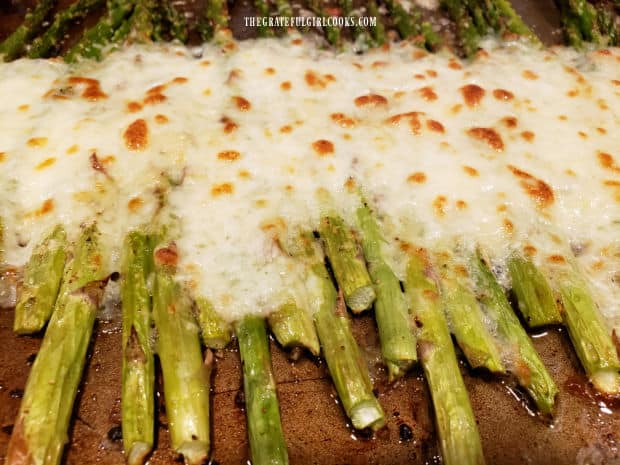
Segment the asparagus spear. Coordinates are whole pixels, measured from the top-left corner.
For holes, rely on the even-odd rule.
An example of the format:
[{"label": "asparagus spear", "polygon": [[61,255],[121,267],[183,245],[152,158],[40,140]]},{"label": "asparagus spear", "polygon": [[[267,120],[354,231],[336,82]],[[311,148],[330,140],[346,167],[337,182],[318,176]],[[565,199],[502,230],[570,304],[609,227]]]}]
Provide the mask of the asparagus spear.
[{"label": "asparagus spear", "polygon": [[230,325],[216,312],[212,305],[207,299],[201,297],[196,299],[197,319],[201,330],[201,334],[204,345],[209,348],[216,349],[222,349],[226,347],[231,340],[232,332]]},{"label": "asparagus spear", "polygon": [[376,26],[372,27],[370,31],[370,35],[369,46],[379,46],[386,42],[386,34],[385,27],[381,20],[379,9],[375,0],[369,0],[367,4],[368,12],[369,16],[377,18],[377,22]]},{"label": "asparagus spear", "polygon": [[164,14],[166,22],[169,23],[171,35],[173,40],[177,40],[182,43],[186,43],[188,39],[188,25],[185,16],[177,9],[174,6],[169,0],[165,0],[162,4]]},{"label": "asparagus spear", "polygon": [[102,6],[105,0],[80,0],[72,4],[67,8],[61,11],[56,14],[52,23],[45,33],[35,39],[28,51],[27,56],[30,58],[40,58],[47,57],[52,50],[59,45],[71,23],[78,19],[83,18],[91,11]]},{"label": "asparagus spear", "polygon": [[489,30],[489,26],[486,20],[486,16],[481,4],[476,0],[464,0],[464,3],[468,11],[478,32],[481,36],[485,36]]},{"label": "asparagus spear", "polygon": [[472,19],[469,14],[463,2],[459,0],[441,0],[441,4],[448,12],[455,24],[459,44],[465,56],[470,57],[474,55],[478,51],[480,38]]},{"label": "asparagus spear", "polygon": [[434,408],[443,461],[447,465],[484,465],[484,457],[476,422],[459,368],[445,318],[441,309],[439,292],[426,251],[422,249],[410,250],[405,287],[417,323],[419,355],[430,390]]},{"label": "asparagus spear", "polygon": [[25,267],[23,285],[15,308],[14,331],[19,334],[30,334],[40,331],[48,321],[51,315],[59,290],[66,259],[66,233],[62,226],[58,225],[36,246],[29,261]]},{"label": "asparagus spear", "polygon": [[228,12],[226,0],[207,0],[203,13],[198,22],[197,28],[202,40],[206,42],[217,36],[228,27]]},{"label": "asparagus spear", "polygon": [[175,244],[157,247],[154,254],[153,316],[157,332],[157,350],[162,368],[164,384],[164,393],[169,424],[171,445],[174,450],[183,455],[187,463],[194,465],[202,464],[209,454],[210,442],[209,417],[209,390],[212,356],[208,350],[206,359],[203,364],[198,328],[191,311],[191,303],[174,278],[178,256]]},{"label": "asparagus spear", "polygon": [[412,17],[398,0],[386,0],[386,4],[395,27],[402,39],[406,39],[421,33],[418,23],[413,16]]},{"label": "asparagus spear", "polygon": [[128,38],[133,42],[142,43],[151,42],[154,31],[152,12],[155,8],[154,0],[135,0],[135,4],[133,12],[131,16],[131,31]]},{"label": "asparagus spear", "polygon": [[459,346],[465,355],[470,365],[474,368],[483,367],[493,373],[505,374],[505,369],[498,349],[484,322],[484,315],[474,295],[459,279],[452,270],[447,270],[441,278],[441,288],[444,306],[450,328]]},{"label": "asparagus spear", "polygon": [[620,395],[620,363],[614,342],[600,312],[597,307],[585,281],[573,268],[562,273],[559,279],[559,291],[563,306],[563,317],[576,352],[589,378],[597,389],[605,394]]},{"label": "asparagus spear", "polygon": [[271,361],[265,324],[262,318],[250,315],[245,317],[235,325],[243,371],[244,388],[249,440],[252,460],[252,465],[271,465],[288,464],[288,454],[281,423],[276,387],[271,368]]},{"label": "asparagus spear", "polygon": [[121,296],[123,316],[123,324],[122,345],[123,349],[122,370],[122,423],[123,441],[128,465],[141,465],[152,449],[154,437],[154,358],[150,343],[151,319],[151,301],[147,282],[149,274],[152,270],[153,238],[134,230],[127,235],[123,248],[123,259],[121,273]]},{"label": "asparagus spear", "polygon": [[18,57],[23,51],[32,38],[36,35],[41,28],[45,19],[55,5],[55,0],[39,0],[33,10],[27,13],[23,22],[19,27],[0,44],[0,57],[4,57],[4,61],[10,61]]},{"label": "asparagus spear", "polygon": [[369,428],[376,430],[382,427],[385,421],[383,410],[374,395],[367,367],[361,355],[360,350],[352,334],[342,292],[337,293],[324,263],[324,256],[310,232],[299,236],[292,241],[284,241],[278,238],[280,244],[286,252],[303,262],[307,272],[309,299],[314,305],[314,321],[325,360],[344,409],[354,428],[359,429]]},{"label": "asparagus spear", "polygon": [[[331,45],[335,47],[339,47],[341,42],[340,30],[338,27],[327,25],[326,24],[323,28],[327,42]],[[308,4],[308,8],[320,18],[327,18],[327,15],[324,8],[323,9],[322,0],[309,0]]]},{"label": "asparagus spear", "polygon": [[102,278],[102,260],[99,245],[99,234],[94,224],[85,228],[75,245],[73,257],[67,266],[60,294],[40,349],[32,368],[9,445],[5,464],[12,465],[25,463],[40,465],[56,465],[60,463],[64,445],[67,441],[67,431],[91,336],[97,310],[102,295],[105,282]]},{"label": "asparagus spear", "polygon": [[329,259],[337,282],[343,292],[347,305],[356,313],[360,313],[371,306],[376,297],[372,282],[365,264],[363,254],[352,232],[340,217],[334,216],[327,216],[321,219],[319,227],[319,234],[324,244],[326,253]]},{"label": "asparagus spear", "polygon": [[512,288],[517,298],[519,309],[530,327],[535,327],[552,324],[560,324],[563,320],[557,305],[551,288],[545,277],[531,260],[518,255],[512,255],[508,260],[508,268],[510,273],[512,284]]},{"label": "asparagus spear", "polygon": [[131,13],[134,7],[133,0],[107,0],[107,6],[108,12],[104,17],[99,20],[97,24],[85,32],[81,39],[72,47],[67,52],[65,56],[65,61],[70,62],[74,62],[81,57],[100,60],[102,56],[102,50],[110,41],[114,35],[116,30],[121,26],[123,22]]},{"label": "asparagus spear", "polygon": [[318,356],[320,351],[320,347],[317,334],[309,313],[298,307],[294,301],[289,301],[281,306],[277,311],[271,314],[268,318],[269,325],[273,334],[281,345],[286,348],[305,348],[311,352],[314,356]]},{"label": "asparagus spear", "polygon": [[541,44],[540,40],[525,23],[512,6],[509,0],[493,0],[494,3],[498,10],[507,29],[513,33],[528,38],[533,44]]},{"label": "asparagus spear", "polygon": [[374,284],[377,296],[375,304],[375,315],[378,327],[383,357],[387,366],[390,382],[404,375],[409,368],[417,361],[416,342],[410,323],[409,311],[397,277],[384,260],[381,246],[384,241],[377,223],[366,203],[357,209],[358,225],[362,233],[361,240],[370,275]]},{"label": "asparagus spear", "polygon": [[[267,0],[254,0],[254,5],[256,9],[258,17],[263,18],[270,18],[270,8],[269,4]],[[260,22],[258,28],[258,37],[274,37],[274,31],[269,26],[265,25]]]},{"label": "asparagus spear", "polygon": [[599,4],[597,7],[597,21],[599,28],[604,36],[607,45],[612,46],[617,46],[620,33],[619,26],[616,25],[616,19],[613,11],[610,6]]},{"label": "asparagus spear", "polygon": [[558,389],[538,355],[529,337],[520,324],[510,305],[502,288],[478,252],[476,256],[472,257],[472,267],[473,275],[479,294],[479,299],[490,317],[495,321],[499,335],[509,344],[511,361],[507,369],[515,375],[519,384],[525,388],[543,414],[550,414],[553,409],[555,399]]}]

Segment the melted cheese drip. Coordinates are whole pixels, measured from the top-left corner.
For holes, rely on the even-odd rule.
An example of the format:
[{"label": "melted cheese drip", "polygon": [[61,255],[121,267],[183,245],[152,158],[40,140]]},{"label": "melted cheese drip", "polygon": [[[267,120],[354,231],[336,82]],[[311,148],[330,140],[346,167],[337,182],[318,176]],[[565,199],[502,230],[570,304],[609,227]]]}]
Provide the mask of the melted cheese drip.
[{"label": "melted cheese drip", "polygon": [[304,274],[298,263],[283,254],[264,229],[276,220],[307,230],[315,227],[321,215],[334,209],[354,226],[357,198],[346,185],[351,178],[376,208],[388,243],[385,251],[399,276],[405,270],[399,243],[408,241],[435,248],[482,244],[500,266],[511,249],[527,249],[543,268],[553,255],[570,256],[569,244],[580,250],[576,260],[587,275],[610,327],[620,327],[620,136],[618,132],[620,100],[620,49],[583,55],[567,49],[534,50],[518,45],[492,45],[470,65],[445,54],[427,55],[405,44],[361,55],[318,52],[313,44],[292,38],[227,44],[223,49],[207,44],[198,60],[185,48],[131,46],[99,63],[84,63],[73,67],[54,61],[21,61],[0,65],[0,97],[5,104],[0,116],[0,214],[5,220],[6,261],[21,266],[46,230],[62,221],[74,238],[82,222],[97,219],[110,252],[108,268],[117,270],[119,246],[126,231],[153,222],[157,213],[178,226],[179,276],[196,294],[209,298],[220,313],[232,321],[249,312],[269,313],[292,294],[302,301]]}]

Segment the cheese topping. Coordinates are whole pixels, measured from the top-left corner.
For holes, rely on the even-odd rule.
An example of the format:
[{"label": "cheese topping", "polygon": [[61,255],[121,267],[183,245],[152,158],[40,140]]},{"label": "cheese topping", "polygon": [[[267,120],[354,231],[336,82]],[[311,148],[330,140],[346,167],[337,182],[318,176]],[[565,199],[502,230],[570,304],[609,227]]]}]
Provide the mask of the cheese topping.
[{"label": "cheese topping", "polygon": [[481,244],[499,266],[515,248],[533,257],[541,267],[575,259],[587,276],[611,328],[620,327],[620,131],[619,49],[584,55],[568,49],[535,50],[516,44],[493,44],[469,65],[447,54],[429,55],[403,43],[361,55],[317,51],[312,43],[289,38],[236,43],[222,48],[207,44],[198,60],[186,49],[172,46],[128,47],[101,62],[69,66],[59,62],[22,60],[0,66],[0,96],[5,108],[0,114],[0,214],[5,222],[5,260],[15,265],[24,265],[35,243],[55,224],[62,221],[74,238],[82,222],[97,220],[110,251],[108,270],[118,269],[119,246],[126,231],[158,221],[174,225],[179,255],[179,276],[196,295],[206,296],[223,316],[233,320],[248,312],[270,313],[293,293],[302,300],[304,275],[301,265],[282,253],[269,234],[269,225],[281,221],[293,228],[314,229],[323,214],[335,211],[354,227],[358,186],[376,210],[387,240],[386,252],[398,275],[403,275],[402,240],[438,249]]}]

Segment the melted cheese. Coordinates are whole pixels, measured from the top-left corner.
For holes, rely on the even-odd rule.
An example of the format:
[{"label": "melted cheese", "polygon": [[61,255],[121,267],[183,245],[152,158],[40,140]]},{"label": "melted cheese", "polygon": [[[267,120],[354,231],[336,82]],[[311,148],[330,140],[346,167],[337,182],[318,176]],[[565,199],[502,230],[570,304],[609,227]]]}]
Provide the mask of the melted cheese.
[{"label": "melted cheese", "polygon": [[577,262],[587,275],[611,327],[620,327],[620,136],[618,132],[620,100],[620,49],[582,55],[568,49],[534,50],[518,45],[491,45],[469,65],[448,54],[427,55],[403,43],[362,55],[318,52],[313,44],[290,38],[205,46],[199,59],[183,48],[131,46],[100,62],[70,66],[54,61],[21,61],[0,65],[0,97],[5,105],[0,117],[0,213],[5,223],[6,261],[22,266],[39,237],[57,222],[64,223],[74,238],[81,222],[97,219],[109,250],[109,271],[118,269],[118,247],[128,230],[157,221],[175,224],[180,255],[179,276],[195,294],[209,298],[219,313],[232,320],[248,312],[269,312],[293,295],[302,300],[304,274],[298,263],[283,254],[267,232],[270,223],[281,221],[298,228],[313,229],[321,215],[335,210],[354,226],[357,197],[351,190],[352,178],[377,209],[387,241],[386,252],[399,276],[405,268],[398,244],[407,240],[437,249],[482,244],[499,266],[513,249],[527,250],[542,267],[578,248]]}]

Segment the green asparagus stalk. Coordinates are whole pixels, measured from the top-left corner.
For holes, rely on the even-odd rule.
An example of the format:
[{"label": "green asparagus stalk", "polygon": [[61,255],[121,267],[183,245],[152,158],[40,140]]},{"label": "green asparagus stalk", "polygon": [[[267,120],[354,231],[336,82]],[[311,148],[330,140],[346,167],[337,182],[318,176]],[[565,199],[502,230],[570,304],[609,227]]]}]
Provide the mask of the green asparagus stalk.
[{"label": "green asparagus stalk", "polygon": [[370,35],[369,46],[380,46],[386,42],[386,34],[385,27],[381,19],[379,9],[375,0],[368,0],[367,7],[369,16],[377,18],[377,24],[370,29]]},{"label": "green asparagus stalk", "polygon": [[177,40],[182,43],[186,43],[188,39],[188,24],[184,15],[168,0],[165,0],[162,5],[166,22],[168,23],[172,39]]},{"label": "green asparagus stalk", "polygon": [[402,4],[397,0],[386,0],[386,4],[395,27],[402,39],[406,39],[420,33],[418,25],[409,14]]},{"label": "green asparagus stalk", "polygon": [[513,33],[525,37],[534,44],[540,45],[541,44],[540,40],[525,23],[512,6],[509,0],[493,0],[498,10],[507,29]]},{"label": "green asparagus stalk", "polygon": [[97,24],[85,32],[81,39],[72,47],[68,50],[65,56],[65,61],[70,63],[77,61],[80,57],[101,60],[103,49],[111,40],[117,30],[131,13],[134,7],[133,0],[108,0],[107,5],[108,12]]},{"label": "green asparagus stalk", "polygon": [[478,32],[481,36],[485,36],[489,31],[489,26],[487,22],[484,10],[478,0],[463,0],[469,13]]},{"label": "green asparagus stalk", "polygon": [[[268,0],[254,0],[254,5],[256,9],[258,17],[265,18],[270,18],[270,6]],[[263,25],[261,21],[258,27],[258,37],[273,37],[274,33],[273,29],[266,25]]]},{"label": "green asparagus stalk", "polygon": [[45,33],[35,39],[29,49],[27,55],[30,58],[43,58],[49,56],[50,52],[59,45],[71,23],[86,16],[89,12],[101,7],[104,3],[104,0],[80,0],[56,14],[52,23]]},{"label": "green asparagus stalk", "polygon": [[315,356],[319,356],[320,348],[318,337],[311,316],[297,305],[294,301],[289,301],[281,306],[277,311],[271,314],[268,318],[269,325],[272,332],[280,344],[286,348],[305,348]]},{"label": "green asparagus stalk", "polygon": [[512,359],[507,367],[508,371],[513,373],[519,383],[530,395],[540,412],[547,414],[552,413],[555,399],[558,389],[536,351],[531,340],[521,325],[511,307],[501,286],[479,253],[472,258],[472,272],[479,294],[479,298],[487,313],[497,325],[498,334],[507,342],[509,349],[509,355]]},{"label": "green asparagus stalk", "polygon": [[447,270],[441,278],[441,289],[444,307],[451,331],[469,363],[474,368],[483,367],[493,373],[505,374],[505,370],[498,348],[484,322],[484,315],[475,296],[459,279],[452,270]]},{"label": "green asparagus stalk", "polygon": [[441,301],[436,281],[432,275],[431,265],[424,249],[410,250],[405,287],[411,307],[415,316],[418,329],[417,334],[420,360],[428,383],[434,408],[443,461],[447,465],[484,465],[484,457],[476,422],[459,368],[447,324],[441,309]]},{"label": "green asparagus stalk", "polygon": [[67,432],[91,336],[97,309],[102,296],[105,282],[102,278],[102,261],[97,228],[93,225],[85,227],[74,248],[73,257],[68,264],[59,296],[40,349],[32,368],[9,444],[5,464],[12,465],[25,463],[39,465],[56,465],[60,463],[64,446],[68,439]]},{"label": "green asparagus stalk", "polygon": [[559,277],[559,291],[563,306],[563,317],[576,352],[589,378],[597,389],[606,394],[616,395],[620,394],[620,363],[614,342],[601,314],[594,301],[585,280],[572,268]]},{"label": "green asparagus stalk", "polygon": [[164,393],[169,424],[171,445],[176,452],[183,455],[187,463],[194,465],[202,464],[208,458],[210,446],[209,411],[209,391],[212,356],[211,352],[207,350],[207,357],[203,364],[198,325],[193,318],[190,301],[175,280],[176,263],[178,258],[175,244],[171,244],[156,248],[154,255],[153,315],[157,334],[157,349],[162,369],[164,385]]},{"label": "green asparagus stalk", "polygon": [[20,294],[15,308],[14,331],[19,334],[31,334],[40,331],[49,320],[57,298],[65,265],[66,255],[66,234],[64,229],[60,224],[36,246],[29,261],[25,266],[23,284],[20,290]]},{"label": "green asparagus stalk", "polygon": [[417,361],[416,340],[411,328],[409,310],[400,286],[400,282],[392,270],[385,261],[382,251],[382,245],[385,241],[381,234],[378,224],[367,205],[363,204],[357,211],[358,226],[361,232],[361,241],[370,274],[376,291],[375,316],[378,328],[383,358],[387,366],[390,382],[404,375],[409,368]]},{"label": "green asparagus stalk", "polygon": [[281,247],[291,255],[304,262],[308,275],[310,300],[314,305],[314,321],[325,360],[345,412],[350,419],[354,428],[378,430],[386,423],[384,413],[373,392],[369,373],[358,346],[352,334],[342,292],[337,293],[324,263],[324,255],[310,233],[301,235],[290,243],[280,240]]},{"label": "green asparagus stalk", "polygon": [[196,318],[200,327],[202,339],[205,346],[212,349],[222,349],[226,347],[230,341],[232,336],[232,331],[231,327],[216,311],[208,300],[200,296],[196,301],[197,314]]},{"label": "green asparagus stalk", "polygon": [[441,4],[455,23],[458,41],[461,48],[466,57],[471,57],[475,55],[478,50],[479,46],[480,37],[472,19],[469,14],[463,2],[459,0],[441,0]]},{"label": "green asparagus stalk", "polygon": [[228,28],[228,12],[226,0],[207,0],[203,13],[200,19],[199,19],[197,28],[202,40],[206,42],[213,38],[217,38],[224,30]]},{"label": "green asparagus stalk", "polygon": [[133,12],[131,16],[131,30],[129,34],[129,41],[137,43],[146,43],[151,41],[154,32],[154,28],[152,12],[155,10],[155,4],[154,0],[135,0],[135,4]]},{"label": "green asparagus stalk", "polygon": [[355,313],[360,313],[371,306],[376,297],[372,282],[364,261],[363,254],[352,232],[340,217],[334,216],[326,216],[321,221],[319,227],[319,234],[323,242],[326,253],[330,261],[337,283],[342,290],[347,304]]},{"label": "green asparagus stalk", "polygon": [[[341,43],[340,28],[333,26],[326,25],[322,28],[326,39],[329,44],[334,47],[339,47]],[[316,15],[321,18],[327,18],[327,14],[322,4],[322,0],[309,0],[308,4],[308,8]]]},{"label": "green asparagus stalk", "polygon": [[482,8],[484,12],[486,20],[488,24],[493,30],[497,32],[501,31],[503,25],[500,16],[501,16],[497,6],[493,0],[482,0]]},{"label": "green asparagus stalk", "polygon": [[508,260],[508,268],[510,273],[512,284],[512,288],[517,298],[519,309],[530,327],[536,327],[553,324],[562,324],[562,316],[557,305],[551,288],[546,278],[531,260],[518,255],[512,255]]},{"label": "green asparagus stalk", "polygon": [[155,403],[154,390],[154,357],[150,342],[152,316],[151,301],[148,285],[148,277],[152,270],[153,238],[135,230],[127,235],[123,248],[121,276],[121,295],[123,319],[122,345],[123,349],[122,370],[122,390],[121,397],[123,442],[128,465],[142,465],[152,449],[154,438],[154,407]]},{"label": "green asparagus stalk", "polygon": [[55,0],[39,0],[33,10],[27,13],[23,22],[19,27],[0,44],[0,57],[4,57],[4,61],[10,61],[18,57],[24,50],[30,41],[40,30],[46,18],[54,6],[56,2]]},{"label": "green asparagus stalk", "polygon": [[[341,15],[344,17],[354,17],[356,22],[359,18],[359,16],[355,13],[352,0],[338,0],[338,5],[341,11]],[[352,29],[352,35],[353,41],[356,41],[361,35],[365,33],[364,29],[356,23]]]},{"label": "green asparagus stalk", "polygon": [[620,33],[620,25],[617,25],[614,13],[611,7],[600,3],[597,7],[597,20],[598,26],[601,32],[605,37],[606,45],[617,47]]},{"label": "green asparagus stalk", "polygon": [[281,422],[275,381],[272,372],[270,355],[267,334],[264,320],[260,317],[251,315],[245,317],[235,325],[235,331],[238,340],[240,356],[243,368],[243,376],[247,421],[252,465],[281,465],[288,464],[288,454]]}]

